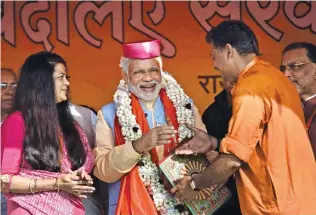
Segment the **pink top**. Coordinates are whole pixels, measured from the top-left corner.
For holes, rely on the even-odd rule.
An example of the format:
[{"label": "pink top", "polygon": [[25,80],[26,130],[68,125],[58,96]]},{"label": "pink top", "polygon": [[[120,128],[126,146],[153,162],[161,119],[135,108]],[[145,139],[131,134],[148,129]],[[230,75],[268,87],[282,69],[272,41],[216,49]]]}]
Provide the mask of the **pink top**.
[{"label": "pink top", "polygon": [[160,54],[160,49],[161,44],[159,40],[154,40],[152,41],[143,42],[133,43],[127,43],[122,45],[123,53],[124,53],[124,57],[134,59],[143,59],[141,60],[148,59],[158,57]]},{"label": "pink top", "polygon": [[[8,116],[1,126],[1,161],[2,159],[1,168],[1,174],[19,175],[24,177],[33,178],[56,178],[60,173],[37,170],[33,170],[23,156],[25,132],[23,115],[19,112],[15,112]],[[25,214],[52,215],[66,215],[73,214],[77,215],[84,214],[84,206],[79,198],[66,192],[48,191],[50,192],[40,192],[32,194],[17,194],[9,193],[5,194],[8,200],[8,213],[9,215],[25,213]],[[86,136],[81,128],[77,125],[78,130],[87,155],[85,163],[80,169],[84,168],[87,173],[90,173],[94,165],[94,157],[92,153]],[[62,142],[62,160],[61,173],[66,173],[71,169],[71,165],[68,156],[64,142]]]}]

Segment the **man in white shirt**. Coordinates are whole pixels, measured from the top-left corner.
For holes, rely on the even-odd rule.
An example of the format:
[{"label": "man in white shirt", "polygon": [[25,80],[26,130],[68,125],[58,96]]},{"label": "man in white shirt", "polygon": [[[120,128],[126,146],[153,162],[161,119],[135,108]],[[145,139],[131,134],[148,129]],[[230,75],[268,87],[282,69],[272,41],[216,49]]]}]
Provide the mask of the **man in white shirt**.
[{"label": "man in white shirt", "polygon": [[80,126],[85,132],[87,136],[91,148],[93,151],[95,139],[95,132],[96,118],[96,114],[90,109],[86,107],[77,105],[70,103],[69,102],[70,111],[72,115],[77,122]]},{"label": "man in white shirt", "polygon": [[[10,69],[5,68],[1,68],[1,123],[10,112],[13,106],[14,97],[15,91],[17,84],[17,78],[15,73]],[[7,215],[7,210],[6,199],[1,193],[1,214],[3,215]]]},{"label": "man in white shirt", "polygon": [[[69,103],[69,107],[71,115],[73,116],[76,121],[84,131],[86,133],[91,149],[94,149],[95,145],[95,127],[97,118],[96,117],[95,111],[88,107],[89,106],[78,105],[74,105],[76,104]],[[88,215],[98,215],[102,214],[101,210],[102,211],[101,207],[102,207],[99,200],[100,199],[100,195],[98,191],[105,190],[107,189],[106,184],[101,184],[96,177],[92,176],[93,178],[94,187],[96,188],[96,192],[95,192],[86,199],[82,199],[83,204],[86,210],[85,214]]]},{"label": "man in white shirt", "polygon": [[12,69],[1,68],[1,123],[10,112],[12,108],[13,104],[14,97],[15,91],[17,84],[17,79],[16,75],[12,70]]},{"label": "man in white shirt", "polygon": [[[86,106],[81,106],[70,103],[69,104],[70,112],[76,121],[84,131],[88,139],[92,151],[95,146],[95,132],[96,118],[96,114],[90,109]],[[89,195],[87,199],[82,199],[82,201],[86,210],[85,214],[88,215],[100,215],[101,213],[101,205],[99,201],[99,196],[97,192],[96,192],[91,195]],[[94,181],[94,186],[99,189],[100,184],[96,178],[92,176]],[[101,189],[104,190],[104,188]]]}]

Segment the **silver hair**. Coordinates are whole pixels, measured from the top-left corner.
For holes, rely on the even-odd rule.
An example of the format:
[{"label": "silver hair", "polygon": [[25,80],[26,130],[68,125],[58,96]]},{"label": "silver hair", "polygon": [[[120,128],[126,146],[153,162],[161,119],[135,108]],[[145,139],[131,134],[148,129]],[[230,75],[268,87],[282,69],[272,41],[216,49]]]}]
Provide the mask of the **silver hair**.
[{"label": "silver hair", "polygon": [[[128,73],[128,71],[129,65],[132,59],[131,58],[121,57],[119,66],[124,73]],[[161,56],[157,56],[159,57],[153,58],[157,60],[160,67],[161,72],[162,71],[162,67],[163,65]]]}]

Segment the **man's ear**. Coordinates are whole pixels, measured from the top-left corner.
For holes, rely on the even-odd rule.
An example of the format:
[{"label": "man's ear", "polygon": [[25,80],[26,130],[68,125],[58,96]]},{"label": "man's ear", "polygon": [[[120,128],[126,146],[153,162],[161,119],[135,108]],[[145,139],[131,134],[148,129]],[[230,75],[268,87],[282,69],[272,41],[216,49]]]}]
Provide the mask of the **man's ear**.
[{"label": "man's ear", "polygon": [[313,66],[313,70],[314,74],[313,73],[313,77],[316,81],[316,63],[313,63],[312,66]]},{"label": "man's ear", "polygon": [[231,59],[233,56],[233,48],[230,44],[226,44],[225,49],[226,47],[227,56],[227,60]]},{"label": "man's ear", "polygon": [[128,81],[128,74],[126,72],[122,71],[121,73],[122,75],[123,80],[124,78],[125,83],[129,82]]}]

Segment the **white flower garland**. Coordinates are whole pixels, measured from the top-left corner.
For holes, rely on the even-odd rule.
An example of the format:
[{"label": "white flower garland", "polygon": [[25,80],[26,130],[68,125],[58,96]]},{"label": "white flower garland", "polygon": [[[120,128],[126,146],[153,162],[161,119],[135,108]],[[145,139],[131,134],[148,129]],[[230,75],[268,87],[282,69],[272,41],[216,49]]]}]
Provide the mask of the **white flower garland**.
[{"label": "white flower garland", "polygon": [[162,215],[187,215],[190,213],[186,210],[185,210],[181,213],[175,206],[180,204],[173,196],[168,193],[163,184],[159,182],[159,170],[156,165],[151,160],[151,156],[148,152],[147,154],[143,155],[141,161],[143,165],[138,167],[139,172],[141,179],[145,186],[146,186],[147,190],[152,197],[156,208],[160,213]]},{"label": "white flower garland", "polygon": [[[181,213],[174,206],[178,204],[175,198],[168,193],[163,184],[159,182],[159,170],[156,165],[152,162],[150,154],[147,154],[142,156],[141,160],[144,166],[139,166],[139,172],[142,180],[148,191],[153,198],[157,211],[159,211],[161,215],[181,214],[188,214],[188,210]],[[179,124],[178,133],[178,142],[180,142],[187,137],[189,138],[193,136],[193,132],[185,126],[185,122],[191,125],[195,124],[194,120],[193,107],[188,96],[184,92],[180,86],[172,76],[166,72],[162,72],[162,88],[164,88],[168,97],[172,102],[176,110],[177,120]],[[116,106],[116,114],[118,118],[125,141],[133,141],[139,139],[142,135],[142,131],[139,125],[136,121],[136,117],[132,112],[130,92],[124,80],[121,80],[117,90],[114,95],[114,102]]]},{"label": "white flower garland", "polygon": [[[178,142],[180,142],[186,137],[191,138],[193,135],[192,131],[185,126],[185,122],[191,125],[194,125],[194,119],[193,108],[190,99],[184,92],[183,90],[173,77],[169,74],[165,72],[162,72],[162,86],[166,91],[167,96],[172,102],[176,110],[177,120],[179,124],[178,133]],[[116,106],[116,114],[118,118],[120,124],[122,128],[122,133],[126,141],[133,141],[138,139],[142,136],[142,132],[140,127],[136,121],[136,116],[132,112],[130,93],[127,85],[122,78],[119,85],[117,90],[114,95],[114,102]]]}]

